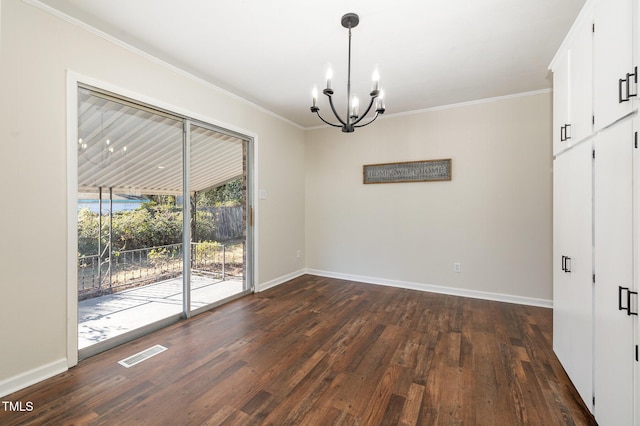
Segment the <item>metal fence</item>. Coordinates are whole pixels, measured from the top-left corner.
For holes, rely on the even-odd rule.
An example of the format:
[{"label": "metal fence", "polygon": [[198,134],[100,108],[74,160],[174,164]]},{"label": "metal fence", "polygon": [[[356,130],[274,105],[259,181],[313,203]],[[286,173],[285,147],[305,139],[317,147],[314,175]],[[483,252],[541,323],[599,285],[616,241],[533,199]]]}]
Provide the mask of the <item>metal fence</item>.
[{"label": "metal fence", "polygon": [[[164,280],[179,277],[183,272],[183,255],[182,244],[167,245],[133,250],[113,251],[109,257],[108,251],[104,256],[96,255],[78,257],[78,287],[79,299],[86,299]],[[243,255],[239,255],[236,250],[227,251],[227,245],[211,242],[191,243],[191,263],[192,273],[211,275],[223,280],[229,275],[242,274]]]}]

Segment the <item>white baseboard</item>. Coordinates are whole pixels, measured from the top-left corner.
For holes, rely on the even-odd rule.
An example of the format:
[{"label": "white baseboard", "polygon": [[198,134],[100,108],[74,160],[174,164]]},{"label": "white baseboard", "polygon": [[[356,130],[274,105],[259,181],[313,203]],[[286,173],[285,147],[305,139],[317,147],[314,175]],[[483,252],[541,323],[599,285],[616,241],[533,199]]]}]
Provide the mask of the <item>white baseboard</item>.
[{"label": "white baseboard", "polygon": [[264,291],[268,289],[276,286],[293,279],[301,276],[307,273],[306,269],[301,269],[303,270],[296,271],[277,278],[261,284],[257,284],[255,291],[258,292]]},{"label": "white baseboard", "polygon": [[66,371],[68,370],[67,360],[64,358],[25,372],[13,377],[0,381],[0,398],[32,385]]},{"label": "white baseboard", "polygon": [[313,269],[307,269],[305,273],[324,277],[340,279],[365,283],[379,285],[423,291],[465,297],[495,301],[548,308],[552,308],[553,304],[552,300],[541,299],[511,295],[456,288],[429,284],[410,282],[363,276],[331,272]]}]

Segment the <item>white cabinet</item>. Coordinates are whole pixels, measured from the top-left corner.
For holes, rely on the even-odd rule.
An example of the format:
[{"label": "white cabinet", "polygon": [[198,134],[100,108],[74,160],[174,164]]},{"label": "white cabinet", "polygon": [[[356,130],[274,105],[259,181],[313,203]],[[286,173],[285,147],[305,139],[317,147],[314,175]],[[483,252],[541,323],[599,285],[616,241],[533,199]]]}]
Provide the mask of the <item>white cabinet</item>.
[{"label": "white cabinet", "polygon": [[634,140],[631,120],[627,120],[598,134],[595,144],[594,179],[594,257],[596,282],[594,288],[594,389],[595,401],[594,414],[600,425],[633,425],[633,420],[635,344],[634,346],[633,327],[637,317],[631,314],[637,311],[637,297],[634,293],[633,272],[633,160]]},{"label": "white cabinet", "polygon": [[554,274],[554,350],[586,405],[601,425],[640,425],[640,364],[639,360],[640,324],[638,318],[640,279],[640,151],[637,134],[640,124],[637,65],[640,49],[640,0],[588,0],[551,66],[554,76]]},{"label": "white cabinet", "polygon": [[554,82],[554,117],[553,152],[556,154],[589,136],[592,132],[592,122],[593,118],[592,103],[592,53],[593,49],[592,40],[592,20],[586,16],[574,29],[568,48],[556,58],[552,67]]},{"label": "white cabinet", "polygon": [[586,141],[557,156],[554,162],[554,292],[554,313],[553,346],[555,352],[585,403],[588,407],[592,407],[593,383],[593,317],[592,254],[591,250],[592,238],[592,149],[590,141]]},{"label": "white cabinet", "polygon": [[632,101],[636,98],[637,90],[637,73],[633,63],[633,0],[600,0],[595,3],[593,18],[595,26],[593,46],[594,116],[594,130],[599,130],[631,112],[633,108]]}]

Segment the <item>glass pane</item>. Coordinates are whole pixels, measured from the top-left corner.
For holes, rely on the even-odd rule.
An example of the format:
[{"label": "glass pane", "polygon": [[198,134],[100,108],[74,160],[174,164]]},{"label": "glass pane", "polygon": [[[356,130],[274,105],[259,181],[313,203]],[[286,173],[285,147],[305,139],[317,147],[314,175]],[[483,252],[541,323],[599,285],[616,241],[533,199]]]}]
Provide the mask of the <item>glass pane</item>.
[{"label": "glass pane", "polygon": [[192,124],[191,129],[190,161],[191,203],[192,210],[191,225],[191,309],[195,310],[235,295],[243,291],[245,287],[246,217],[245,212],[246,188],[244,152],[244,142],[240,139]]},{"label": "glass pane", "polygon": [[124,104],[84,89],[79,89],[78,164],[78,309],[79,349],[83,348],[179,313],[183,311],[182,252],[182,199],[183,179],[182,152],[183,126],[182,121]]}]

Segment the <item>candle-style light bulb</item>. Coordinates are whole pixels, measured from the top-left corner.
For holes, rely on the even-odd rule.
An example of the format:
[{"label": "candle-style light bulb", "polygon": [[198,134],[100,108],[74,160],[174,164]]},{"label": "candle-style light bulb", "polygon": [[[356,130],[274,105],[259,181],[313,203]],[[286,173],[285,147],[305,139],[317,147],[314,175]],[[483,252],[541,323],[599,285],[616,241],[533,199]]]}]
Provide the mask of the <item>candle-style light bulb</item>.
[{"label": "candle-style light bulb", "polygon": [[376,69],[373,73],[372,78],[373,91],[379,90],[379,84],[380,76],[378,70]]},{"label": "candle-style light bulb", "polygon": [[327,82],[326,88],[330,90],[332,89],[332,83],[333,73],[332,68],[329,67],[327,70],[326,75],[326,84]]},{"label": "candle-style light bulb", "polygon": [[379,94],[377,99],[376,100],[376,110],[380,110],[385,108],[384,99],[384,91],[382,90],[380,90],[380,94]]},{"label": "candle-style light bulb", "polygon": [[352,98],[351,111],[351,116],[355,117],[358,116],[359,103],[359,99],[355,96]]},{"label": "candle-style light bulb", "polygon": [[317,106],[317,103],[318,91],[316,87],[315,86],[312,90],[312,106],[315,107]]}]

